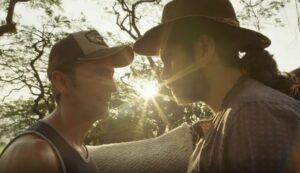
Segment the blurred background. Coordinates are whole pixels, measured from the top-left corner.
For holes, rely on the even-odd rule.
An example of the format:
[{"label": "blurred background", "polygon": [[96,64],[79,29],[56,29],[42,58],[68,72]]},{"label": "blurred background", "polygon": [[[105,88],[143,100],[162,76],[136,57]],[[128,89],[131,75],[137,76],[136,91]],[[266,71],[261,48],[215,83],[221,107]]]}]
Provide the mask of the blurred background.
[{"label": "blurred background", "polygon": [[[54,99],[51,94],[46,74],[47,61],[50,49],[54,43],[63,37],[66,33],[89,29],[97,29],[104,37],[106,42],[111,46],[118,44],[132,44],[146,31],[159,23],[163,6],[171,0],[1,0],[0,5],[0,133],[0,150],[9,140],[32,124],[48,115],[55,107]],[[96,122],[86,138],[86,144],[95,145],[143,139],[158,136],[176,127],[184,122],[192,124],[198,120],[211,117],[212,113],[206,105],[200,102],[185,106],[178,106],[174,101],[169,90],[159,85],[161,82],[159,76],[163,65],[157,57],[146,57],[137,55],[132,65],[128,67],[116,70],[115,77],[118,91],[113,95],[110,106],[110,115],[107,119]],[[267,49],[273,54],[278,64],[279,69],[283,72],[288,72],[300,68],[300,0],[231,0],[235,8],[242,26],[262,32],[272,40],[272,45]]]}]

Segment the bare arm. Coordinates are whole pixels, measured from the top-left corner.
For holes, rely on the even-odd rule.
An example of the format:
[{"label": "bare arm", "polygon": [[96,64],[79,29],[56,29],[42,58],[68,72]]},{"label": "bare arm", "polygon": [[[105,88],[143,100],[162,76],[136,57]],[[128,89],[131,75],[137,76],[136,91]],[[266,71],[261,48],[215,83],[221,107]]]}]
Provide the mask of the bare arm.
[{"label": "bare arm", "polygon": [[35,136],[29,135],[18,138],[13,144],[12,143],[9,147],[3,154],[0,159],[0,172],[13,172],[32,173],[36,172],[51,173],[60,173],[61,171],[60,165],[58,160],[54,152],[50,146],[47,142]]}]

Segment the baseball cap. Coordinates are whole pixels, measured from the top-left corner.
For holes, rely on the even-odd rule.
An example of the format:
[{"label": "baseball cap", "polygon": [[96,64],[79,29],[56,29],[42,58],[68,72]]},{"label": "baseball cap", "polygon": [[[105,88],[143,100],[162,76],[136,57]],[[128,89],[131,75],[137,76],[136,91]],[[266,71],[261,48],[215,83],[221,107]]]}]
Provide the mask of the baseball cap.
[{"label": "baseball cap", "polygon": [[76,62],[85,61],[103,60],[104,59],[109,60],[114,67],[123,67],[129,65],[133,61],[134,55],[133,51],[131,47],[127,45],[122,45],[113,47],[109,47],[105,42],[102,36],[95,30],[85,31],[75,32],[68,35],[64,38],[55,44],[52,48],[49,56],[49,60],[47,72],[50,78],[51,73],[55,70],[61,69],[62,66],[70,66],[75,65]]}]

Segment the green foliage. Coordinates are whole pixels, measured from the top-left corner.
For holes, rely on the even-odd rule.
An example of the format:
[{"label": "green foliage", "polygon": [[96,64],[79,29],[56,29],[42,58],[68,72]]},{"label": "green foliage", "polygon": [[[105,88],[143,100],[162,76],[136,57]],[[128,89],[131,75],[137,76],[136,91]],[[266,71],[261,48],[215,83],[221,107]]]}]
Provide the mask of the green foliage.
[{"label": "green foliage", "polygon": [[[42,16],[43,21],[35,26],[18,25],[19,31],[15,34],[2,36],[0,39],[5,41],[0,42],[0,90],[8,90],[7,95],[3,97],[0,106],[0,137],[10,138],[18,134],[37,121],[42,119],[54,109],[54,100],[50,90],[50,85],[46,77],[47,60],[50,49],[52,45],[69,32],[87,29],[91,27],[84,16],[76,20],[72,20],[62,14],[63,10],[61,0],[34,0],[26,2],[28,7],[41,10],[43,12]],[[127,141],[148,138],[160,135],[169,129],[174,128],[184,122],[191,124],[200,119],[211,116],[212,112],[202,103],[197,103],[187,106],[179,106],[172,100],[170,91],[164,87],[160,88],[160,96],[154,98],[149,100],[142,98],[135,88],[135,82],[139,79],[161,82],[159,77],[162,67],[161,61],[155,59],[138,57],[130,67],[122,74],[116,77],[116,81],[118,92],[112,95],[110,110],[110,116],[105,120],[97,121],[89,133],[86,139],[86,144],[100,144]],[[130,42],[137,39],[150,25],[154,25],[159,22],[159,16],[161,12],[158,12],[167,1],[156,1],[141,3],[133,10],[132,6],[140,0],[115,0],[114,10],[101,8],[101,2],[98,9],[119,18],[119,22],[112,21],[112,23],[117,23],[122,32],[116,34],[126,34],[131,38],[127,40],[117,40],[112,36],[116,33],[101,33],[115,42]],[[279,24],[283,23],[276,16],[289,0],[258,0],[256,1],[240,0],[241,4],[243,8],[238,14],[243,23],[260,28],[262,22],[272,20]],[[15,93],[21,95],[24,93],[29,93],[30,97],[16,98],[15,101],[8,101],[9,96]],[[8,0],[0,2],[0,10],[7,6]]]},{"label": "green foliage", "polygon": [[289,3],[290,3],[290,0],[257,0],[253,1],[249,0],[239,0],[239,2],[243,8],[240,9],[237,13],[238,13],[238,17],[242,22],[244,24],[250,26],[254,26],[256,30],[261,30],[261,27],[262,29],[264,25],[270,25],[283,26],[284,24],[282,20],[278,15],[283,8]]},{"label": "green foliage", "polygon": [[23,100],[14,101],[10,103],[6,103],[1,105],[0,108],[1,115],[0,120],[1,121],[0,126],[1,131],[0,132],[0,137],[4,137],[10,138],[17,135],[18,134],[29,126],[36,122],[36,121],[40,119],[30,108],[34,101],[31,99],[23,101]]},{"label": "green foliage", "polygon": [[137,117],[133,117],[125,115],[126,116],[121,116],[116,118],[112,117],[110,117],[105,120],[96,122],[90,132],[86,139],[86,143],[94,145],[97,144],[103,144],[120,142],[133,141],[131,140],[143,139],[144,137],[142,133],[141,127],[139,123],[139,119]]}]

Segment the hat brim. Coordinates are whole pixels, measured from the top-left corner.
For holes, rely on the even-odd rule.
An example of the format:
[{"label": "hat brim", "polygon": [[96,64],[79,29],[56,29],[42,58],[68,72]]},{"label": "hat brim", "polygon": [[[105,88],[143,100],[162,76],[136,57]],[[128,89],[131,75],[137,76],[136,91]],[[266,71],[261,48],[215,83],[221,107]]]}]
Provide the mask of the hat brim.
[{"label": "hat brim", "polygon": [[131,47],[127,45],[121,45],[123,46],[110,47],[96,51],[82,58],[79,58],[76,60],[81,61],[102,60],[107,60],[115,67],[124,67],[132,63],[132,62],[134,58],[134,53],[132,47]]},{"label": "hat brim", "polygon": [[176,26],[181,25],[187,25],[184,27],[193,27],[193,24],[197,24],[197,26],[201,25],[205,27],[209,27],[224,33],[225,34],[229,34],[236,39],[237,46],[240,48],[244,47],[248,45],[256,45],[260,47],[264,48],[268,47],[271,43],[270,39],[264,35],[258,32],[249,29],[231,25],[225,22],[220,22],[220,21],[210,17],[198,15],[193,16],[187,16],[175,19],[156,26],[149,30],[138,40],[134,43],[133,50],[137,53],[142,55],[151,56],[155,56],[159,54],[159,50],[163,44],[167,41],[169,36]]}]

